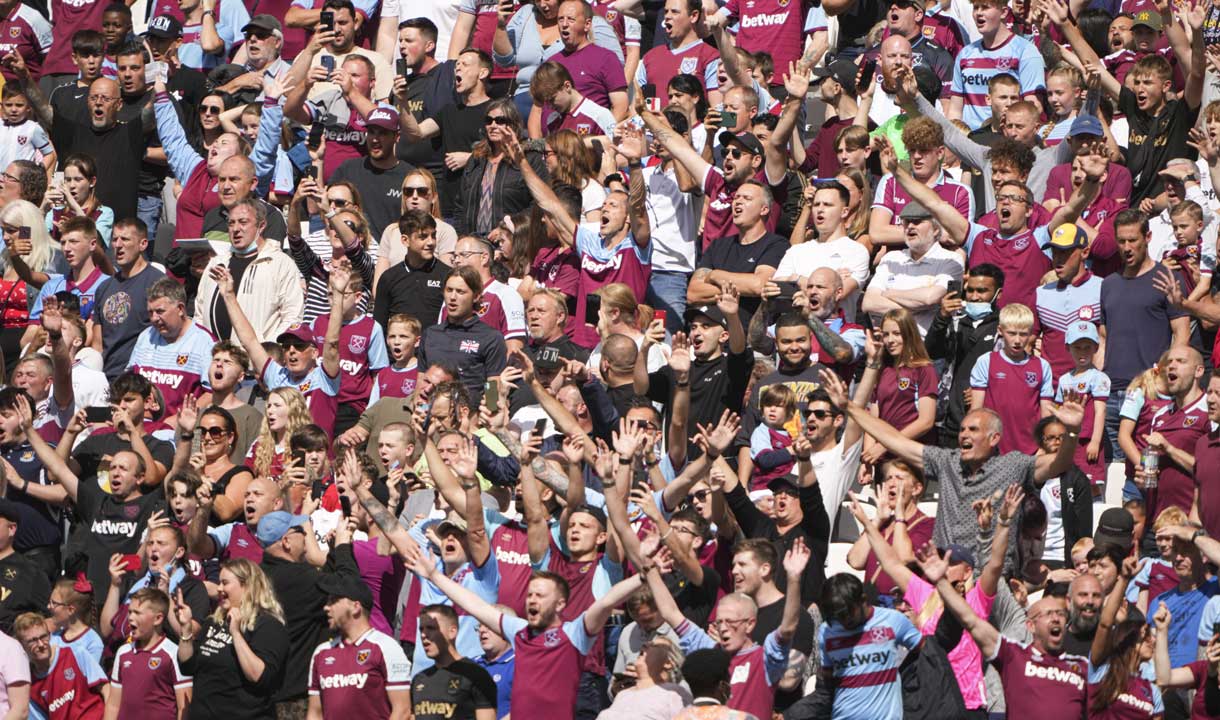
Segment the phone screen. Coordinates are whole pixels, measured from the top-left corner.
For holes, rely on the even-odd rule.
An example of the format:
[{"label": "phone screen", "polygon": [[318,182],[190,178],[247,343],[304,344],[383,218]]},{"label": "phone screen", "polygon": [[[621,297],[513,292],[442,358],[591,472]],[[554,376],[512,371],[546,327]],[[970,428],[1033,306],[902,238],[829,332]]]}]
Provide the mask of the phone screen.
[{"label": "phone screen", "polygon": [[493,414],[498,412],[499,400],[499,388],[497,380],[490,380],[485,385],[485,397],[488,408]]},{"label": "phone screen", "polygon": [[596,326],[599,321],[601,300],[601,296],[595,293],[591,293],[586,296],[585,323],[591,325]]},{"label": "phone screen", "polygon": [[659,320],[664,324],[667,318],[667,311],[658,309],[654,311],[654,320]]},{"label": "phone screen", "polygon": [[85,411],[86,422],[91,423],[107,423],[111,422],[112,416],[112,408],[109,406],[98,406],[94,407],[87,407]]}]

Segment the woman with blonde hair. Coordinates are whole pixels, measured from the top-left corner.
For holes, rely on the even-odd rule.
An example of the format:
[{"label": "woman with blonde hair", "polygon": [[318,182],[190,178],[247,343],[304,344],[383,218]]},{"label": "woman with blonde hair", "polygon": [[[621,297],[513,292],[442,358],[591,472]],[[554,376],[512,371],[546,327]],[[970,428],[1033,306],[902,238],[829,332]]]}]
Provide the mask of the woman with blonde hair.
[{"label": "woman with blonde hair", "polygon": [[1127,489],[1135,489],[1134,480],[1140,470],[1142,453],[1147,446],[1146,439],[1151,432],[1152,418],[1163,408],[1172,402],[1162,368],[1166,367],[1168,360],[1168,350],[1160,356],[1155,365],[1134,378],[1128,386],[1120,412],[1120,423],[1117,436],[1119,446],[1125,455]]},{"label": "woman with blonde hair", "polygon": [[13,200],[0,210],[0,225],[3,231],[4,250],[0,254],[0,264],[3,268],[3,274],[0,278],[0,350],[4,355],[6,376],[11,373],[21,355],[21,340],[29,324],[31,305],[38,295],[37,290],[44,285],[52,274],[67,274],[69,270],[59,243],[50,237],[45,224],[45,216],[38,207],[25,200]]},{"label": "woman with blonde hair", "polygon": [[[988,617],[994,602],[1008,548],[1011,524],[1015,519],[1025,495],[1021,487],[1015,484],[1008,488],[999,510],[990,555],[976,582],[974,578],[974,559],[966,548],[954,544],[946,577],[979,617]],[[850,493],[852,514],[866,535],[883,571],[893,582],[901,597],[914,613],[913,623],[926,636],[933,636],[945,607],[935,587],[914,573],[885,538],[872,518],[865,514],[854,493]],[[976,711],[987,707],[983,691],[983,659],[980,650],[968,633],[963,633],[960,642],[947,655],[954,670],[967,710]],[[987,510],[979,512],[980,527],[986,532],[992,523],[991,504],[983,503]]]},{"label": "woman with blonde hair", "polygon": [[246,465],[252,469],[255,477],[269,476],[278,477],[283,470],[285,455],[289,447],[289,439],[295,431],[314,422],[303,395],[294,387],[281,387],[270,391],[264,412],[264,420],[258,437],[251,446],[246,458]]},{"label": "woman with blonde hair", "polygon": [[546,139],[546,147],[545,156],[547,169],[553,182],[571,185],[580,191],[582,196],[582,222],[595,223],[600,222],[602,206],[606,197],[606,192],[603,186],[596,180],[594,155],[591,149],[585,145],[581,136],[571,130],[564,129],[551,134]]},{"label": "woman with blonde hair", "polygon": [[[435,255],[448,266],[454,266],[454,256],[458,235],[453,226],[441,219],[437,180],[428,169],[416,168],[404,177],[401,187],[402,195],[401,212],[405,213],[409,210],[424,210],[436,220],[436,243]],[[380,239],[380,251],[377,258],[375,273],[376,280],[387,269],[405,260],[407,249],[402,240],[398,223],[392,223],[385,228]]]},{"label": "woman with blonde hair", "polygon": [[597,331],[601,340],[591,353],[587,365],[596,372],[599,367],[603,343],[612,335],[624,335],[633,340],[640,351],[647,351],[648,372],[654,372],[668,363],[669,347],[663,343],[648,341],[642,329],[650,326],[655,313],[651,307],[638,303],[632,290],[624,283],[611,283],[600,288],[596,293],[601,299]]},{"label": "woman with blonde hair", "polygon": [[[202,621],[197,635],[184,630],[178,642],[178,659],[183,673],[193,677],[193,695],[190,712],[191,720],[269,720],[276,717],[274,695],[281,687],[289,652],[289,638],[284,622],[284,613],[268,579],[260,567],[246,559],[232,559],[222,563],[219,575],[218,604],[214,613]],[[175,593],[173,610],[180,628],[192,628],[193,612],[180,591]],[[300,528],[290,528],[283,535],[302,532]]]}]

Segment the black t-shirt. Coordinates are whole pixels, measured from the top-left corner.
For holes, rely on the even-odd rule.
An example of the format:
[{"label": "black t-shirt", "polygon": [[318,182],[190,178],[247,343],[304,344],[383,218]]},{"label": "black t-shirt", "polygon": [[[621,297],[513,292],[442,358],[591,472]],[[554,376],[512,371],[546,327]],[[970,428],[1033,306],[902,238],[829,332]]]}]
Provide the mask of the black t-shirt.
[{"label": "black t-shirt", "polygon": [[[784,600],[781,599],[766,606],[758,608],[757,621],[750,638],[761,645],[768,634],[777,629],[782,621]],[[812,656],[815,626],[807,612],[802,608],[798,615],[798,624],[790,648],[808,657]],[[785,709],[801,697],[803,688],[799,684],[796,690],[787,692],[776,689],[776,708]]]},{"label": "black t-shirt", "polygon": [[[16,487],[18,483],[11,479],[6,497],[17,505],[17,510],[21,517],[13,546],[19,553],[37,547],[58,546],[64,541],[61,526],[61,513],[59,508],[29,495]],[[23,488],[26,483],[47,486],[52,484],[43,471],[43,465],[27,441],[0,449],[0,456],[10,463],[20,477]]]},{"label": "black t-shirt", "polygon": [[449,266],[435,259],[424,267],[412,269],[405,262],[392,266],[382,274],[374,299],[374,318],[386,331],[388,318],[393,314],[406,313],[418,319],[425,328],[436,323],[443,303],[443,285],[451,270]]},{"label": "black t-shirt", "polygon": [[199,114],[196,110],[207,93],[207,77],[199,71],[184,67],[178,67],[168,79],[166,86],[168,92],[179,108],[181,123],[192,143],[201,154],[206,157],[206,150],[202,147]]},{"label": "black t-shirt", "polygon": [[57,113],[53,119],[51,139],[59,158],[59,168],[63,169],[63,159],[74,153],[84,153],[94,158],[96,165],[104,175],[106,181],[97,183],[96,194],[102,204],[112,209],[116,220],[136,217],[141,168],[147,143],[142,122],[120,122],[105,130],[94,130],[87,116],[78,118],[74,113]]},{"label": "black t-shirt", "polygon": [[708,565],[703,565],[703,583],[697,586],[677,569],[663,577],[665,582],[681,611],[691,622],[701,627],[706,627],[709,616],[715,603],[722,580],[717,571]]},{"label": "black t-shirt", "polygon": [[74,82],[67,85],[59,86],[53,90],[48,100],[54,116],[67,115],[79,122],[87,124],[89,120],[89,111],[87,101],[89,86],[82,86]]},{"label": "black t-shirt", "polygon": [[[429,117],[436,117],[441,109],[459,102],[455,92],[454,75],[455,61],[449,60],[438,64],[426,73],[409,75],[408,80],[406,106],[418,123]],[[439,178],[444,168],[444,160],[440,135],[425,141],[410,142],[400,137],[396,151],[398,158],[417,167],[425,167]]]},{"label": "black t-shirt", "polygon": [[[791,245],[789,240],[773,233],[768,232],[754,242],[744,245],[739,242],[739,236],[722,237],[717,239],[708,247],[699,263],[698,268],[745,274],[753,274],[759,266],[779,267],[780,262]],[[743,327],[748,327],[753,314],[761,302],[760,298],[741,296],[739,314]]]},{"label": "black t-shirt", "polygon": [[[164,276],[161,271],[149,266],[133,277],[122,277],[117,275],[103,282],[96,294],[92,319],[101,325],[104,354],[104,370],[107,377],[113,379],[125,370],[136,341],[141,332],[150,324],[147,308],[147,295],[149,287]],[[115,209],[115,218],[124,217]],[[106,167],[99,159],[98,167]],[[134,195],[133,208],[130,216],[134,216]],[[133,176],[131,183],[136,184]]]},{"label": "black t-shirt", "polygon": [[[447,105],[436,114],[435,119],[441,129],[441,144],[442,160],[444,155],[453,152],[470,152],[476,142],[484,139],[484,120],[490,100],[485,102],[469,106],[458,103]],[[452,171],[446,167],[439,177],[439,190],[442,202],[442,214],[447,217],[454,214],[455,195],[465,167]]]},{"label": "black t-shirt", "polygon": [[406,176],[414,167],[408,163],[399,162],[392,168],[387,170],[374,167],[368,157],[349,159],[339,166],[329,180],[330,185],[345,180],[354,184],[359,191],[373,237],[380,238],[385,228],[392,224],[396,224],[401,214],[402,184]]},{"label": "black t-shirt", "polygon": [[0,560],[0,630],[12,635],[12,622],[20,615],[27,612],[45,613],[51,590],[50,583],[44,571],[15,551],[8,556]]},{"label": "black t-shirt", "polygon": [[[102,457],[109,456],[113,457],[118,452],[132,449],[131,441],[120,438],[115,432],[98,431],[79,443],[72,453],[81,470],[79,474],[81,485],[96,479]],[[146,433],[142,438],[154,460],[162,464],[167,469],[173,465],[174,446],[171,444]],[[96,486],[96,482],[91,483]]]},{"label": "black t-shirt", "polygon": [[150,493],[123,501],[102,490],[95,478],[85,479],[79,480],[76,506],[79,518],[85,531],[82,537],[83,549],[87,559],[87,576],[95,588],[109,587],[109,559],[114,554],[133,554],[138,552],[142,535],[153,512],[166,509],[163,493],[159,488]]},{"label": "black t-shirt", "polygon": [[[739,354],[724,352],[717,358],[710,360],[696,359],[692,362],[690,376],[690,397],[689,420],[691,424],[714,424],[718,422],[724,410],[728,409],[740,415],[754,362],[753,351],[747,347],[746,352]],[[648,398],[652,400],[668,405],[672,391],[672,371],[666,366],[650,374]]]},{"label": "black t-shirt", "polygon": [[[168,173],[168,164],[151,162],[144,158],[141,162],[141,169],[139,179],[139,196],[159,196]],[[121,96],[121,105],[118,116],[119,120],[142,125],[144,111],[153,95],[151,88],[139,96]],[[150,124],[143,127],[146,148],[161,148],[161,142],[155,124]],[[175,102],[175,110],[179,110]]]},{"label": "black t-shirt", "polygon": [[242,633],[252,650],[264,662],[264,670],[258,682],[250,682],[241,670],[227,621],[221,626],[209,617],[202,621],[202,628],[194,640],[194,653],[181,667],[182,672],[193,677],[193,696],[190,712],[191,720],[271,720],[276,716],[271,696],[281,684],[289,649],[289,639],[284,624],[268,614],[259,614],[252,631]]},{"label": "black t-shirt", "polygon": [[1176,158],[1195,158],[1196,152],[1187,145],[1188,130],[1195,125],[1200,108],[1189,108],[1185,100],[1169,100],[1158,116],[1152,117],[1138,108],[1136,95],[1124,85],[1119,96],[1119,110],[1127,116],[1129,127],[1129,139],[1126,154],[1126,165],[1132,172],[1132,194],[1129,202],[1135,207],[1142,199],[1158,196],[1163,190],[1163,183],[1158,172],[1167,165],[1168,160]]},{"label": "black t-shirt", "polygon": [[796,395],[798,409],[802,414],[807,410],[807,395],[821,386],[820,371],[827,367],[816,363],[802,369],[791,369],[782,366],[754,384],[747,405],[742,412],[742,431],[748,444],[749,435],[761,420],[759,398],[761,389],[771,385],[781,384],[789,386]]},{"label": "black t-shirt", "polygon": [[495,683],[485,669],[467,658],[462,658],[445,667],[433,666],[416,675],[413,680],[411,689],[412,711],[416,720],[474,720],[478,709],[494,709],[497,705],[497,691]]}]

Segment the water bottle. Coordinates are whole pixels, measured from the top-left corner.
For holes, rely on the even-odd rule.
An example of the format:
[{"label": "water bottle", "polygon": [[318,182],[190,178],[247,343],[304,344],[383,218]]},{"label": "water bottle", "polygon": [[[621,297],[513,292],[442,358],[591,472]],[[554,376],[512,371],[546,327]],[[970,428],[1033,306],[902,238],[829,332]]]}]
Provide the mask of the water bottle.
[{"label": "water bottle", "polygon": [[1159,471],[1159,463],[1160,453],[1156,448],[1148,447],[1143,452],[1141,458],[1141,463],[1143,468],[1144,486],[1144,490],[1154,489],[1158,487]]}]

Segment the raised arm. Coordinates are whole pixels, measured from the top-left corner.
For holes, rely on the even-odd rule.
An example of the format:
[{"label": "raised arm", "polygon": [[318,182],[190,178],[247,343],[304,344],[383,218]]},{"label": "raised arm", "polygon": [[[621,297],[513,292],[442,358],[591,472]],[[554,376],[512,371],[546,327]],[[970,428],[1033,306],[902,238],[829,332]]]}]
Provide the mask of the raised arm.
[{"label": "raised arm", "polygon": [[653,132],[654,136],[666,149],[676,161],[684,167],[701,187],[707,173],[713,166],[687,142],[682,136],[674,131],[662,114],[651,112],[641,93],[637,94],[635,110],[643,120],[647,129]]},{"label": "raised arm", "polygon": [[[766,177],[769,184],[782,181],[788,169],[789,152],[788,147],[812,79],[812,68],[800,63],[790,63],[788,72],[784,77],[784,86],[787,93],[782,111],[775,130],[771,134],[764,146]],[[798,143],[793,143],[793,148],[797,147]]]},{"label": "raised arm", "polygon": [[882,535],[874,522],[864,512],[855,493],[849,491],[851,514],[862,527],[883,571],[892,579],[899,590],[905,592],[913,574],[888,542]]},{"label": "raised arm", "polygon": [[67,464],[33,427],[33,411],[27,399],[21,395],[17,395],[15,402],[22,427],[38,458],[43,464],[48,475],[63,487],[69,498],[75,502],[78,500],[79,482],[78,476],[71,470]]},{"label": "raised arm", "polygon": [[583,620],[586,632],[591,636],[599,635],[613,610],[623,602],[642,585],[642,577],[638,574],[614,584],[602,597],[596,600],[583,614]]},{"label": "raised arm", "polygon": [[1094,72],[1099,76],[1102,89],[1110,96],[1117,99],[1120,95],[1122,86],[1114,76],[1106,70],[1101,59],[1089,44],[1070,15],[1069,6],[1066,0],[1047,0],[1043,6],[1048,17],[1062,32],[1068,43],[1086,69],[1086,77]]},{"label": "raised arm", "polygon": [[265,349],[239,303],[236,297],[232,275],[225,264],[217,262],[210,270],[210,276],[216,284],[230,318],[233,329],[242,345],[247,352],[257,375],[261,376],[271,358]]},{"label": "raised arm", "polygon": [[577,220],[571,217],[548,183],[538,175],[526,159],[524,150],[515,136],[511,136],[505,146],[505,158],[519,169],[530,193],[537,205],[555,225],[556,234],[560,242],[566,246],[571,246],[574,242],[577,226]]},{"label": "raised arm", "polygon": [[1006,489],[1000,511],[988,560],[980,573],[979,582],[980,590],[987,596],[995,596],[1000,581],[1009,542],[1010,531],[1009,529],[1019,510],[1024,497],[1024,489],[1018,484],[1014,483]]},{"label": "raised arm", "polygon": [[946,578],[952,552],[947,550],[943,558],[932,542],[930,542],[916,551],[916,561],[922,569],[924,578],[935,586],[947,610],[958,619],[978,646],[984,658],[990,658],[995,656],[1000,640],[1000,633],[995,627],[975,613],[964,598]]},{"label": "raised arm", "polygon": [[536,433],[530,433],[521,437],[521,453],[519,457],[521,466],[521,491],[527,530],[528,549],[531,563],[540,563],[550,549],[550,532],[538,482],[531,467],[531,462],[538,454],[542,438]]},{"label": "raised arm", "polygon": [[884,136],[878,136],[875,143],[880,149],[882,166],[885,171],[892,174],[894,178],[913,200],[918,202],[926,208],[948,233],[955,243],[960,246],[965,244],[970,232],[970,220],[962,216],[956,208],[941,198],[934,190],[915,178],[908,169],[899,163],[893,148]]},{"label": "raised arm", "polygon": [[1120,572],[1120,577],[1109,594],[1105,599],[1089,656],[1094,666],[1099,666],[1107,662],[1109,658],[1106,652],[1109,634],[1116,623],[1120,610],[1125,603],[1126,590],[1132,579],[1140,570],[1146,561],[1133,557],[1128,557],[1123,560]]},{"label": "raised arm", "polygon": [[874,437],[879,443],[896,456],[922,471],[924,445],[907,437],[888,423],[873,416],[867,409],[848,402],[847,387],[834,372],[823,369],[820,374],[824,386],[834,404],[845,412],[850,422],[855,422],[861,431]]},{"label": "raised arm", "polygon": [[470,590],[462,586],[437,569],[435,559],[429,551],[416,545],[405,557],[408,567],[419,577],[432,583],[453,601],[455,605],[463,609],[485,626],[499,634],[502,612]]},{"label": "raised arm", "polygon": [[1034,476],[1034,481],[1039,486],[1049,479],[1060,476],[1072,466],[1074,453],[1078,444],[1080,428],[1084,415],[1084,407],[1081,402],[1081,397],[1078,393],[1070,392],[1065,394],[1063,403],[1051,408],[1051,413],[1065,426],[1067,433],[1056,455],[1039,455],[1036,460]]},{"label": "raised arm", "polygon": [[[341,374],[339,345],[343,324],[343,308],[344,298],[348,292],[351,276],[350,268],[340,263],[333,263],[330,270],[329,287],[330,309],[328,325],[323,344],[322,367],[327,376],[333,378],[337,377]],[[233,325],[237,325],[235,319]]]},{"label": "raised arm", "polygon": [[1056,209],[1047,227],[1055,228],[1062,224],[1075,222],[1099,194],[1101,186],[1101,179],[1109,163],[1108,156],[1104,154],[1104,146],[1100,146],[1097,152],[1079,155],[1085,176],[1081,185],[1073,191],[1067,202]]},{"label": "raised arm", "polygon": [[797,536],[792,546],[786,553],[782,561],[786,576],[785,600],[780,624],[777,630],[779,643],[782,647],[790,645],[797,631],[801,607],[801,583],[805,569],[811,557],[811,552],[802,536]]}]

